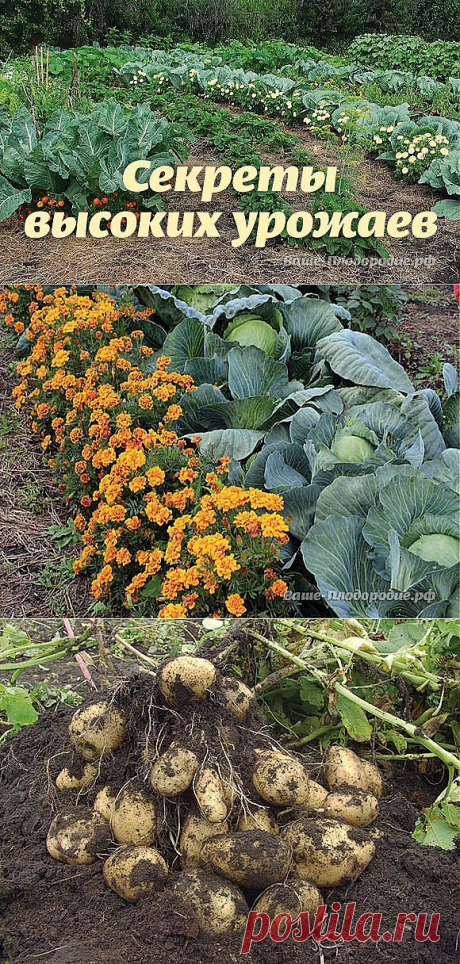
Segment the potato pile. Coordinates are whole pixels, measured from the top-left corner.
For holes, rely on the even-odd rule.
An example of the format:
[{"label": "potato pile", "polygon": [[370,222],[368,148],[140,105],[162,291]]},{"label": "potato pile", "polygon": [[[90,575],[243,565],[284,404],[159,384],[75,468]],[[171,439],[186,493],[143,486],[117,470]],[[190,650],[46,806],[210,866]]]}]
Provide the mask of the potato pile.
[{"label": "potato pile", "polygon": [[56,787],[71,803],[55,817],[49,829],[46,846],[52,858],[73,865],[87,865],[101,859],[104,882],[121,898],[129,903],[166,888],[189,907],[204,934],[214,936],[237,930],[244,924],[250,907],[271,914],[288,913],[294,918],[304,911],[313,914],[327,896],[320,893],[354,879],[366,868],[374,856],[376,833],[367,829],[378,815],[382,781],[378,769],[345,747],[330,746],[324,768],[326,787],[311,778],[302,759],[275,745],[258,710],[252,691],[235,677],[223,675],[208,659],[181,655],[164,663],[137,705],[132,690],[115,689],[109,699],[100,699],[77,710],[68,726],[73,758],[57,775]]}]

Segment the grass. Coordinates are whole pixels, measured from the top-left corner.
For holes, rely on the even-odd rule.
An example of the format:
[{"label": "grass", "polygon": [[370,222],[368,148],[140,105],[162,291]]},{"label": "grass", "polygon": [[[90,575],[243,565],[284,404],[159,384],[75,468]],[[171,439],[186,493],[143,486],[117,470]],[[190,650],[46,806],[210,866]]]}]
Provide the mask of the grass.
[{"label": "grass", "polygon": [[37,584],[47,591],[49,601],[50,613],[56,616],[67,611],[67,607],[68,591],[75,578],[72,567],[73,559],[69,556],[59,554],[55,554],[46,564],[37,575]]},{"label": "grass", "polygon": [[43,506],[45,497],[45,491],[41,484],[36,479],[30,479],[25,484],[25,485],[18,489],[17,496],[18,505],[25,508],[30,508]]}]

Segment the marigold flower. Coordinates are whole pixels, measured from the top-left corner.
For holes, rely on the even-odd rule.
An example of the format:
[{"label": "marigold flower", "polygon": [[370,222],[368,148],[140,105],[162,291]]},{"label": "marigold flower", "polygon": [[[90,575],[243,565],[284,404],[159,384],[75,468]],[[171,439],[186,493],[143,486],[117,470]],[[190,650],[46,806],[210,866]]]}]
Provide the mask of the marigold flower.
[{"label": "marigold flower", "polygon": [[264,592],[269,598],[274,597],[284,597],[288,589],[287,583],[283,579],[278,579]]},{"label": "marigold flower", "polygon": [[245,606],[244,601],[240,595],[235,593],[228,596],[225,602],[226,608],[231,615],[237,616],[241,616],[247,611]]},{"label": "marigold flower", "polygon": [[125,520],[125,525],[128,530],[133,531],[137,530],[141,525],[141,521],[138,516],[133,516]]},{"label": "marigold flower", "polygon": [[160,618],[166,619],[175,618],[184,618],[186,615],[186,610],[184,606],[180,604],[175,604],[169,603],[159,611],[158,616]]},{"label": "marigold flower", "polygon": [[159,466],[154,466],[145,473],[147,479],[149,483],[152,488],[160,485],[164,482],[165,478],[165,473]]}]

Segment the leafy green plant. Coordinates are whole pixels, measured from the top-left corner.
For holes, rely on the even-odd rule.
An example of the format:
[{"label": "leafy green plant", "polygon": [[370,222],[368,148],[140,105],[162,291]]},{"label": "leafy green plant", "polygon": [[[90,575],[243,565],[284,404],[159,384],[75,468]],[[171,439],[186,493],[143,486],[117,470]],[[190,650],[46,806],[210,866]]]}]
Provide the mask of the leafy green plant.
[{"label": "leafy green plant", "polygon": [[[107,100],[88,114],[61,110],[52,116],[41,133],[37,131],[32,114],[25,108],[21,108],[11,120],[5,115],[0,115],[0,220],[7,218],[23,204],[27,204],[39,193],[49,192],[69,202],[73,211],[87,210],[90,197],[119,190],[124,191],[123,172],[129,162],[142,156],[150,161],[152,168],[166,164],[174,164],[184,148],[183,130],[163,119],[155,117],[147,105],[138,105],[133,111],[127,111],[114,101]],[[161,196],[147,192],[142,204],[147,208],[161,208]]]},{"label": "leafy green plant", "polygon": [[412,70],[416,73],[429,74],[442,80],[458,75],[460,68],[459,43],[438,40],[432,43],[425,43],[419,37],[388,35],[378,33],[359,36],[354,40],[349,49],[350,57],[361,63],[386,69],[390,68],[395,69]]},{"label": "leafy green plant", "polygon": [[[6,684],[0,683],[0,726],[8,728],[0,734],[0,744],[9,733],[17,731],[23,726],[33,724],[38,718],[38,714],[34,707],[32,698],[28,690],[22,687],[11,684]],[[1,714],[4,714],[3,719]]]},{"label": "leafy green plant", "polygon": [[391,341],[397,334],[396,326],[401,317],[403,308],[407,298],[401,285],[360,285],[353,287],[345,285],[339,285],[332,288],[335,300],[349,311],[352,319],[353,328],[371,334],[383,343]]},{"label": "leafy green plant", "polygon": [[[255,627],[253,633],[259,681],[255,689],[271,716],[291,734],[291,747],[318,742],[323,750],[332,742],[347,745],[351,740],[360,744],[360,755],[366,754],[366,744],[372,743],[372,759],[386,761],[440,762],[446,767],[447,784],[435,802],[418,820],[413,836],[421,843],[451,849],[460,827],[458,732],[457,709],[460,626],[457,620],[403,621],[381,620],[361,623],[355,620],[306,623],[283,619],[272,622],[270,639]],[[445,651],[451,653],[449,666],[444,659]]]},{"label": "leafy green plant", "polygon": [[460,148],[453,151],[443,159],[436,159],[422,176],[420,181],[438,189],[445,189],[450,198],[437,202],[433,210],[441,217],[447,217],[454,220],[460,220]]}]

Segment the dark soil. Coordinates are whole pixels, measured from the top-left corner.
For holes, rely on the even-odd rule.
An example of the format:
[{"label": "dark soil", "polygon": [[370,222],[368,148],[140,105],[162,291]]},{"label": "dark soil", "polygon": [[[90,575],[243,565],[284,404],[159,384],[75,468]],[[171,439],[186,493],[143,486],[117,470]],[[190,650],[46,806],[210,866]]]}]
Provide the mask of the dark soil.
[{"label": "dark soil", "polygon": [[[165,891],[148,896],[133,906],[124,902],[104,884],[99,861],[90,866],[69,867],[48,857],[45,844],[46,834],[58,807],[53,778],[68,761],[67,726],[72,709],[60,706],[43,714],[34,726],[25,728],[4,749],[0,775],[0,964],[176,964],[235,964],[240,960],[241,939],[206,939],[189,909],[172,890],[177,876],[173,868]],[[355,916],[368,912],[383,913],[381,932],[393,929],[398,912],[440,913],[439,942],[416,943],[411,925],[407,926],[402,944],[381,942],[375,945],[353,943],[322,947],[323,958],[313,941],[295,945],[292,940],[277,945],[268,940],[254,945],[246,959],[253,964],[366,964],[371,960],[383,964],[455,964],[459,920],[460,871],[457,852],[417,846],[410,835],[420,806],[428,804],[432,795],[420,775],[408,765],[392,780],[387,780],[378,826],[383,832],[373,861],[357,882],[324,894],[325,901],[357,902]],[[118,786],[137,767],[134,746],[116,754],[115,766],[107,764]],[[149,682],[136,677],[124,694],[130,693],[133,721]],[[71,796],[59,794],[59,810],[67,809]],[[212,734],[212,704],[203,715],[208,718],[208,734]],[[242,736],[243,756],[251,737]],[[90,803],[90,797],[79,796],[79,805]],[[316,759],[315,778],[322,766]],[[108,775],[101,774],[100,787]]]},{"label": "dark soil", "polygon": [[414,381],[417,388],[429,386],[443,392],[442,364],[446,361],[451,362],[454,366],[458,364],[459,340],[459,308],[453,293],[452,285],[421,286],[413,285],[403,285],[408,299],[401,319],[398,323],[399,341],[389,345],[390,352],[403,366]]}]

